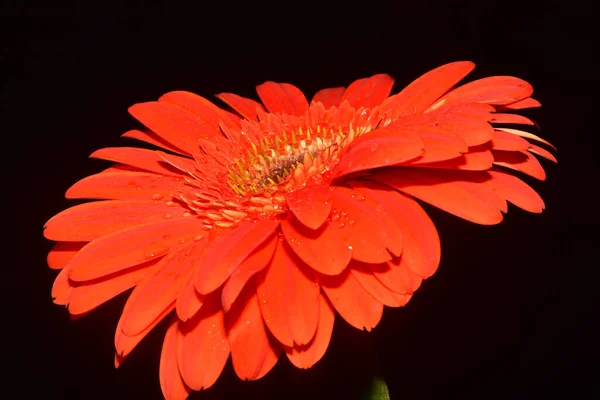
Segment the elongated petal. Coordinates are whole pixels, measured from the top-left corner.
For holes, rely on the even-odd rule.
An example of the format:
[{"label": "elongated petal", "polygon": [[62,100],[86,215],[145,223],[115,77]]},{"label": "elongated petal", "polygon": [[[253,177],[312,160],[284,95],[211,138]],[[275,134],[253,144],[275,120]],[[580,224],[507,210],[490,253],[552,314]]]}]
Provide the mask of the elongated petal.
[{"label": "elongated petal", "polygon": [[401,128],[391,127],[387,127],[376,130],[358,138],[344,149],[340,155],[341,159],[339,163],[335,166],[331,173],[333,179],[356,172],[361,171],[398,164],[418,157],[422,155],[424,150],[424,142],[415,134]]},{"label": "elongated petal", "polygon": [[499,130],[495,130],[491,145],[494,150],[517,151],[523,151],[527,150],[530,146],[529,142],[521,137]]},{"label": "elongated petal", "polygon": [[446,113],[440,111],[439,114],[431,114],[430,118],[439,116],[438,128],[446,131],[462,139],[468,147],[481,145],[492,139],[494,130],[485,119],[477,118],[470,114],[448,110]]},{"label": "elongated petal", "polygon": [[225,321],[234,369],[239,378],[246,380],[255,380],[262,377],[271,370],[278,360],[281,349],[269,336],[262,317],[256,292],[254,287],[247,287],[240,295],[240,301],[236,302],[230,311],[226,316]]},{"label": "elongated petal", "polygon": [[492,178],[492,179],[487,182],[493,189],[508,201],[527,211],[535,213],[541,213],[545,207],[543,200],[531,187],[516,177],[507,173],[499,171],[488,171]]},{"label": "elongated petal", "polygon": [[171,176],[164,176],[152,173],[136,172],[103,172],[101,173],[89,176],[77,182],[67,191],[65,196],[71,199],[75,198],[129,200],[159,200],[165,198],[172,198],[184,181],[180,178]]},{"label": "elongated petal", "polygon": [[80,249],[87,243],[85,242],[57,242],[47,256],[47,260],[48,266],[52,269],[62,269],[67,266]]},{"label": "elongated petal", "polygon": [[418,78],[396,95],[392,96],[383,103],[380,108],[381,112],[391,117],[399,117],[410,114],[414,114],[422,112],[468,74],[472,71],[475,66],[472,62],[462,61],[447,64],[437,68],[425,74]]},{"label": "elongated petal", "polygon": [[176,302],[176,312],[179,319],[184,322],[193,317],[200,309],[204,301],[205,296],[199,294],[195,288],[194,279],[195,272],[193,269],[190,273],[186,283],[179,293]]},{"label": "elongated petal", "polygon": [[316,283],[312,271],[298,259],[284,241],[279,241],[273,258],[264,275],[264,279],[259,280],[257,291],[261,313],[265,323],[275,338],[280,342],[288,346],[296,344],[306,344],[312,339],[315,333],[319,317],[318,305],[319,287]]},{"label": "elongated petal", "polygon": [[104,236],[89,243],[75,256],[71,263],[72,268],[69,278],[75,281],[87,281],[109,275],[165,255],[182,239],[188,241],[202,233],[204,229],[201,221],[195,218],[189,219],[168,220],[160,223],[152,223],[123,230]]},{"label": "elongated petal", "polygon": [[319,318],[315,335],[311,341],[305,345],[296,345],[292,347],[284,347],[287,356],[293,365],[299,368],[306,369],[311,367],[322,358],[326,351],[330,341],[333,329],[335,316],[333,309],[322,293],[319,297]]},{"label": "elongated petal", "polygon": [[346,89],[343,87],[338,87],[332,88],[323,89],[317,92],[314,96],[311,102],[311,105],[318,102],[321,102],[325,108],[335,107],[339,107],[341,103],[341,99]]},{"label": "elongated petal", "polygon": [[324,274],[333,275],[339,274],[348,264],[352,256],[352,250],[350,247],[350,232],[338,223],[334,221],[329,220],[321,227],[317,230],[313,230],[305,226],[294,218],[289,218],[281,221],[281,229],[286,240],[300,258],[313,269]]},{"label": "elongated petal", "polygon": [[331,197],[332,193],[330,186],[323,182],[311,182],[306,186],[292,192],[287,192],[284,194],[287,204],[298,220],[311,229],[317,229],[323,225],[331,213],[332,205]]},{"label": "elongated petal", "polygon": [[235,226],[224,231],[213,240],[208,246],[202,257],[197,262],[198,266],[195,278],[195,286],[199,293],[207,294],[213,291],[223,284],[235,269],[259,246],[272,234],[279,225],[278,221],[267,219],[262,219],[258,221],[242,221]]},{"label": "elongated petal", "polygon": [[373,297],[362,287],[358,281],[350,271],[346,269],[342,274],[335,276],[320,276],[319,280],[323,290],[334,307],[343,319],[356,328],[361,330],[365,329],[369,331],[377,325],[381,319],[383,312],[383,305]]},{"label": "elongated petal", "polygon": [[138,140],[157,146],[175,153],[183,155],[190,156],[191,154],[175,146],[154,133],[151,131],[131,130],[120,136],[122,137],[129,138]]},{"label": "elongated petal", "polygon": [[[398,192],[378,183],[365,183],[363,188],[358,187],[359,192],[368,188],[368,193],[390,217],[402,231],[402,240],[403,244],[402,259],[411,269],[414,273],[424,278],[431,276],[436,271],[440,261],[441,253],[440,241],[435,226],[427,214],[417,202],[408,196]],[[396,288],[389,287],[393,290]]]},{"label": "elongated petal", "polygon": [[481,183],[489,179],[489,175],[475,171],[463,172],[446,170],[420,169],[403,168],[401,172],[394,172],[386,171],[376,175],[374,179],[422,200],[459,217],[478,224],[491,225],[501,222],[503,218],[501,211],[506,208],[506,204],[489,188]]},{"label": "elongated petal", "polygon": [[190,214],[188,209],[175,205],[168,205],[164,202],[137,200],[108,200],[81,204],[70,208],[58,214],[46,223],[44,234],[46,238],[53,240],[76,241],[91,241],[102,236],[130,227],[151,223],[159,223],[169,219],[178,219]]},{"label": "elongated petal", "polygon": [[[380,264],[369,264],[368,266],[372,274],[386,287],[399,294],[410,295],[419,288],[422,282],[423,278],[417,275],[409,266],[403,257],[398,257],[388,263]],[[404,300],[408,301],[408,298],[404,297]],[[406,258],[410,260],[410,256]]]},{"label": "elongated petal", "polygon": [[512,151],[493,151],[495,161],[493,164],[519,171],[540,180],[546,180],[546,174],[543,168],[537,159],[527,151],[520,152]]},{"label": "elongated petal", "polygon": [[104,148],[96,151],[90,155],[90,158],[95,158],[117,162],[159,174],[177,176],[181,174],[172,168],[159,157],[156,151],[137,148],[125,147],[113,147],[111,148]]},{"label": "elongated petal", "polygon": [[551,144],[551,143],[540,137],[529,132],[508,128],[496,128],[496,130],[500,130],[514,135],[524,137],[524,138],[534,140],[545,144],[551,147],[555,150],[557,149]]},{"label": "elongated petal", "polygon": [[534,125],[534,122],[528,118],[520,115],[514,114],[498,113],[494,113],[490,122],[497,123],[517,124],[528,125]]},{"label": "elongated petal", "polygon": [[178,321],[175,316],[171,321],[165,335],[160,359],[159,376],[160,384],[163,395],[166,400],[184,400],[188,397],[190,390],[184,382],[179,371],[177,358],[179,337],[181,334],[178,328]]},{"label": "elongated petal", "polygon": [[196,391],[208,388],[213,385],[221,373],[230,354],[230,349],[224,323],[224,315],[220,308],[219,295],[215,294],[208,297],[206,302],[197,314],[191,319],[183,323],[178,323],[181,334],[179,341],[178,362],[181,374],[186,385]]},{"label": "elongated petal", "polygon": [[222,296],[222,305],[224,312],[228,312],[234,302],[248,281],[256,274],[264,269],[270,262],[276,249],[277,243],[280,239],[279,235],[274,235],[266,240],[245,259],[231,274],[228,280],[223,287]]},{"label": "elongated petal", "polygon": [[505,110],[503,109],[511,110],[515,110],[540,107],[541,103],[538,101],[532,98],[529,97],[509,104],[504,105],[498,108],[498,110]]},{"label": "elongated petal", "polygon": [[208,123],[204,121],[188,111],[174,105],[163,102],[148,102],[136,104],[128,109],[130,114],[165,140],[190,154],[197,153],[200,149],[198,143],[199,139],[209,137],[222,136],[220,129],[216,129]]},{"label": "elongated petal", "polygon": [[373,108],[381,104],[389,95],[392,89],[394,82],[393,78],[386,74],[378,74],[371,77],[357,80],[350,84],[343,94],[340,100],[340,104],[347,100],[352,107],[357,108],[363,107],[368,108]]},{"label": "elongated petal", "polygon": [[503,105],[510,104],[528,97],[533,93],[533,89],[531,85],[522,79],[508,76],[493,76],[473,81],[453,90],[441,98],[433,107],[435,108],[438,103],[445,107],[450,105],[475,102],[496,105]]},{"label": "elongated petal", "polygon": [[292,115],[302,116],[309,107],[308,102],[302,92],[296,87],[290,84],[284,83],[278,83],[269,81],[257,86],[256,90],[261,100],[269,112],[274,113],[284,113]]},{"label": "elongated petal", "polygon": [[557,164],[557,160],[555,156],[547,150],[536,145],[530,144],[528,151],[535,154],[547,159]]},{"label": "elongated petal", "polygon": [[242,116],[249,120],[258,121],[257,108],[262,111],[264,110],[261,104],[251,99],[241,97],[235,94],[229,93],[222,93],[215,96],[223,101]]},{"label": "elongated petal", "polygon": [[226,111],[221,109],[207,99],[193,93],[185,91],[174,91],[165,94],[159,98],[159,102],[168,103],[173,104],[191,113],[207,124],[215,131],[219,131],[221,122],[231,128],[239,128],[238,118],[234,119]]},{"label": "elongated petal", "polygon": [[459,157],[464,153],[468,153],[468,148],[464,141],[458,137],[445,135],[432,132],[422,132],[417,134],[424,144],[424,152],[422,156],[416,159],[405,162],[406,165],[418,165],[426,163],[438,162],[453,159]]},{"label": "elongated petal", "polygon": [[457,158],[437,162],[425,163],[418,163],[410,164],[410,166],[425,168],[452,169],[475,171],[482,171],[487,170],[493,167],[494,157],[490,150],[482,150],[480,151],[470,151]]},{"label": "elongated petal", "polygon": [[54,303],[60,305],[67,305],[73,288],[72,282],[69,280],[68,276],[70,272],[70,268],[67,266],[66,268],[62,269],[55,279],[51,291],[51,295]]},{"label": "elongated petal", "polygon": [[382,284],[375,276],[367,264],[356,262],[352,262],[349,269],[354,278],[357,280],[364,290],[368,292],[371,296],[384,305],[392,307],[399,307],[405,305],[408,301],[409,297],[407,295],[394,292]]}]

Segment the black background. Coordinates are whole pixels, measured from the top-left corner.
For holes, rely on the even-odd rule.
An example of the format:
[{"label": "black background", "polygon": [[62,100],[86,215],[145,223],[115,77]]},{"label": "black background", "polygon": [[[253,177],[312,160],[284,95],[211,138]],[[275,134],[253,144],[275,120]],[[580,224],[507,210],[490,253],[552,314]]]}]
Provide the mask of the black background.
[{"label": "black background", "polygon": [[308,371],[297,370],[283,357],[271,373],[257,382],[243,382],[236,378],[229,362],[214,388],[190,396],[195,399],[360,398],[374,367],[373,354],[378,353],[392,399],[543,398],[558,394],[574,398],[591,396],[591,381],[597,370],[592,322],[598,315],[594,300],[599,224],[595,138],[598,134],[598,88],[594,11],[574,2],[420,2],[416,4],[378,1],[335,5],[279,2],[271,5],[199,2],[194,11],[172,6],[96,6],[83,2],[69,7],[54,3],[43,6],[14,3],[2,11],[3,63],[10,71],[3,76],[2,119],[9,126],[3,130],[6,212],[16,221],[4,231],[13,241],[4,253],[13,256],[4,264],[5,321],[5,368],[9,370],[7,390],[18,398],[96,399],[161,399],[157,368],[165,325],[160,325],[144,340],[119,370],[113,368],[113,335],[125,296],[120,296],[79,321],[70,321],[65,309],[52,303],[49,292],[56,272],[46,268],[45,257],[52,244],[42,237],[42,224],[54,214],[76,203],[64,199],[64,192],[72,183],[107,166],[104,162],[85,158],[97,148],[136,144],[118,135],[140,126],[126,111],[131,104],[155,99],[169,90],[188,90],[207,97],[222,91],[255,98],[254,86],[266,80],[289,82],[303,89],[309,99],[319,88],[346,85],[355,79],[386,71],[397,79],[394,93],[427,70],[451,61],[472,60],[479,66],[468,79],[492,75],[515,75],[531,82],[544,108],[525,112],[540,124],[543,136],[558,146],[558,165],[543,161],[549,175],[546,183],[524,178],[545,198],[547,211],[535,216],[511,206],[503,224],[493,227],[477,226],[426,206],[440,232],[443,254],[439,272],[425,283],[405,309],[387,309],[379,326],[371,333],[356,331],[338,317],[331,345],[323,360]]}]

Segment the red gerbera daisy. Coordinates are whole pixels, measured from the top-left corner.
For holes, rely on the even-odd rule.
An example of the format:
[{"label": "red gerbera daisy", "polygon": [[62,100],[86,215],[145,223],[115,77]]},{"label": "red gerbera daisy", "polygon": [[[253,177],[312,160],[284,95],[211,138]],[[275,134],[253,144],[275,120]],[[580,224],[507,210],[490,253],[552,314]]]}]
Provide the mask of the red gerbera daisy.
[{"label": "red gerbera daisy", "polygon": [[84,314],[129,288],[134,287],[121,316],[115,338],[117,366],[158,322],[172,313],[161,354],[160,381],[165,398],[181,399],[216,382],[230,354],[236,374],[243,379],[257,380],[271,370],[282,352],[299,368],[310,368],[325,354],[331,336],[335,312],[355,328],[370,330],[378,324],[385,306],[403,307],[423,280],[435,272],[440,260],[440,245],[435,226],[415,198],[474,223],[489,225],[501,222],[508,201],[529,212],[541,212],[545,203],[526,183],[507,172],[511,169],[544,180],[545,172],[532,153],[556,161],[549,151],[529,141],[549,143],[529,132],[494,126],[498,124],[534,125],[528,118],[506,112],[541,105],[530,97],[533,89],[527,82],[513,77],[499,76],[482,79],[451,89],[475,67],[472,62],[456,62],[436,68],[390,98],[393,79],[384,73],[353,82],[349,87],[320,90],[309,103],[300,90],[290,84],[267,82],[256,88],[262,104],[227,92],[216,96],[234,110],[229,112],[192,93],[178,91],[165,94],[158,101],[133,105],[129,112],[150,130],[132,130],[123,135],[156,145],[163,150],[132,148],[104,148],[91,156],[116,162],[115,166],[79,181],[67,191],[67,198],[102,199],[67,209],[46,223],[44,235],[58,242],[48,256],[49,267],[61,270],[51,291],[56,303],[66,305],[72,315]]}]

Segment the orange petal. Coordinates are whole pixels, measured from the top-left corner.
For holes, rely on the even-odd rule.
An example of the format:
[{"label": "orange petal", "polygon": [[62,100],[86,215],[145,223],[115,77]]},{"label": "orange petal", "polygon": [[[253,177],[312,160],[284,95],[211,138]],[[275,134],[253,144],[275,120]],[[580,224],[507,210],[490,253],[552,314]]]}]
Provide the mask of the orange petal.
[{"label": "orange petal", "polygon": [[239,96],[235,94],[229,93],[222,93],[215,96],[220,99],[245,118],[249,120],[258,121],[257,111],[256,113],[257,108],[264,112],[264,110],[261,104],[253,100]]},{"label": "orange petal", "polygon": [[503,109],[512,110],[516,110],[528,108],[533,108],[540,107],[541,103],[538,101],[532,98],[529,97],[509,104],[504,105],[498,108],[498,110],[505,110]]},{"label": "orange petal", "polygon": [[244,290],[237,301],[226,316],[225,321],[234,370],[240,379],[247,380],[258,380],[271,370],[278,360],[281,348],[274,339],[270,339],[261,314],[255,289],[253,285]]},{"label": "orange petal", "polygon": [[66,194],[66,198],[111,199],[136,200],[146,200],[168,198],[172,198],[184,182],[182,178],[178,178],[169,176],[164,176],[152,173],[138,172],[103,172],[82,179],[69,188]]},{"label": "orange petal", "polygon": [[211,241],[206,250],[197,262],[198,266],[194,280],[196,289],[202,294],[210,293],[222,285],[236,268],[279,227],[279,221],[266,218],[257,221],[249,220],[239,222],[236,226],[225,230]]},{"label": "orange petal", "polygon": [[311,102],[311,107],[314,103],[321,102],[325,108],[335,107],[339,107],[341,103],[341,99],[346,89],[343,87],[338,87],[332,88],[323,89],[317,92],[314,96]]},{"label": "orange petal", "polygon": [[219,131],[221,123],[231,128],[239,128],[238,117],[233,118],[229,113],[221,109],[208,100],[196,94],[185,91],[173,91],[163,95],[159,98],[159,102],[170,103],[188,111],[210,126],[214,131]]},{"label": "orange petal", "polygon": [[86,313],[134,286],[142,280],[145,276],[154,274],[159,268],[156,261],[151,261],[132,269],[99,279],[83,283],[74,284],[70,294],[68,308],[70,313],[76,315]]},{"label": "orange petal", "polygon": [[381,283],[372,272],[368,264],[360,263],[353,260],[349,267],[351,273],[361,286],[366,291],[374,298],[382,304],[392,307],[399,307],[404,305],[409,301],[409,296],[393,292]]},{"label": "orange petal", "polygon": [[342,150],[339,163],[335,166],[331,172],[332,179],[334,179],[352,173],[401,163],[418,157],[422,155],[424,150],[424,143],[417,135],[405,129],[394,127],[386,127],[371,132],[358,138]]},{"label": "orange petal", "polygon": [[[403,257],[397,257],[393,260],[383,264],[372,264],[368,265],[371,273],[386,287],[398,294],[410,295],[419,288],[422,282],[423,278],[417,275],[409,266]],[[405,296],[404,300],[409,301]],[[410,254],[407,258],[411,259]]]},{"label": "orange petal", "polygon": [[246,284],[254,275],[262,270],[268,265],[272,258],[279,240],[279,235],[274,235],[266,240],[232,272],[228,280],[225,284],[223,288],[221,301],[224,312],[228,312],[234,302]]},{"label": "orange petal", "polygon": [[192,242],[171,252],[159,261],[157,270],[139,292],[135,301],[130,304],[130,310],[123,321],[122,330],[127,336],[134,336],[141,331],[162,312],[164,308],[176,300],[180,292],[192,277],[190,273],[206,249],[206,241]]},{"label": "orange petal", "polygon": [[499,130],[515,135],[540,142],[545,144],[551,147],[556,151],[556,147],[554,146],[549,142],[540,137],[529,132],[514,129],[506,128],[497,128],[495,129]]},{"label": "orange petal", "polygon": [[459,157],[453,159],[442,161],[429,163],[415,164],[411,164],[411,166],[424,168],[453,169],[475,171],[480,171],[487,170],[493,167],[494,158],[490,150],[473,151],[471,150]]},{"label": "orange petal", "polygon": [[523,151],[527,150],[530,146],[529,142],[522,138],[518,136],[499,130],[494,130],[494,136],[491,142],[492,147],[494,150],[517,151]]},{"label": "orange petal", "polygon": [[325,293],[330,301],[341,317],[351,325],[360,330],[365,329],[369,331],[377,325],[381,319],[383,312],[383,305],[373,297],[362,287],[358,281],[350,271],[346,269],[342,274],[335,276],[320,276],[319,280]]},{"label": "orange petal", "polygon": [[373,108],[381,104],[389,95],[392,89],[394,82],[393,78],[386,74],[378,74],[370,77],[357,80],[350,84],[343,94],[339,102],[340,104],[347,100],[351,106],[357,109],[361,107],[369,108]]},{"label": "orange petal", "polygon": [[67,305],[73,288],[73,286],[68,277],[69,271],[70,273],[70,268],[67,266],[66,268],[62,269],[55,279],[51,291],[51,295],[54,303],[60,305]]},{"label": "orange petal", "polygon": [[293,115],[302,116],[308,108],[308,102],[302,92],[296,87],[290,84],[284,83],[279,83],[268,81],[256,87],[256,90],[262,102],[270,113],[283,113]]},{"label": "orange petal", "polygon": [[322,358],[326,351],[330,341],[333,329],[335,316],[333,309],[325,297],[321,294],[319,297],[319,318],[315,335],[311,341],[305,345],[296,345],[293,347],[284,347],[287,356],[293,365],[299,368],[306,369],[311,367]]},{"label": "orange petal", "polygon": [[47,256],[47,260],[48,266],[52,269],[62,269],[69,264],[69,263],[77,253],[87,242],[57,242]]},{"label": "orange petal", "polygon": [[154,133],[150,131],[131,130],[120,136],[122,137],[134,139],[142,141],[170,151],[179,154],[183,155],[190,156],[191,154],[173,145],[159,136]]},{"label": "orange petal", "polygon": [[103,277],[163,256],[167,253],[182,240],[188,241],[205,231],[201,221],[195,218],[187,219],[169,220],[159,223],[152,223],[122,230],[101,237],[91,242],[82,248],[73,259],[71,263],[72,268],[69,278],[75,281],[86,281]]},{"label": "orange petal", "polygon": [[220,129],[216,129],[211,124],[204,121],[188,111],[174,105],[163,102],[147,102],[133,105],[129,109],[129,113],[146,126],[162,138],[177,147],[191,154],[199,152],[199,147],[198,142],[200,138],[222,136]]},{"label": "orange petal", "polygon": [[259,280],[257,291],[261,313],[266,325],[278,341],[288,346],[295,344],[306,344],[313,338],[317,327],[319,313],[318,306],[319,286],[315,281],[311,271],[296,257],[284,241],[279,241],[271,262],[264,274],[264,279]]},{"label": "orange petal", "polygon": [[533,93],[533,89],[531,85],[522,79],[508,76],[493,76],[470,82],[451,91],[434,104],[431,108],[436,108],[437,104],[441,104],[445,107],[451,105],[465,103],[484,103],[494,105],[506,105],[528,97]]},{"label": "orange petal", "polygon": [[387,99],[380,107],[380,112],[392,117],[399,117],[410,114],[416,114],[422,112],[457,83],[473,70],[476,64],[466,61],[450,63],[437,68],[425,74],[418,78],[410,84],[399,93]]},{"label": "orange petal", "polygon": [[405,162],[406,165],[418,165],[426,163],[438,162],[456,158],[468,152],[468,148],[464,141],[454,136],[450,136],[432,132],[421,132],[417,134],[424,143],[424,154],[419,158]]},{"label": "orange petal", "polygon": [[176,310],[178,318],[183,322],[184,322],[193,317],[200,309],[203,303],[205,296],[199,294],[195,288],[193,277],[195,273],[193,269],[190,273],[186,283],[179,293],[176,302]]},{"label": "orange petal", "polygon": [[477,118],[470,114],[449,110],[436,113],[429,114],[429,118],[438,118],[438,129],[446,131],[462,139],[468,147],[480,145],[487,142],[492,139],[494,130],[491,126],[485,119]]},{"label": "orange petal", "polygon": [[322,226],[331,213],[332,205],[331,196],[332,198],[332,191],[330,186],[323,182],[311,181],[305,186],[291,192],[285,192],[284,195],[288,206],[298,220],[306,226],[315,230]]},{"label": "orange petal", "polygon": [[339,223],[330,220],[317,230],[313,230],[305,226],[296,219],[292,217],[281,221],[281,229],[287,242],[301,259],[312,268],[324,274],[336,275],[343,271],[348,264],[352,256],[352,250],[350,247],[350,233],[347,229],[343,229]]},{"label": "orange petal", "polygon": [[[403,244],[402,259],[411,269],[415,273],[424,278],[431,276],[436,270],[440,262],[441,252],[440,241],[435,226],[427,214],[417,202],[408,196],[393,190],[389,190],[384,186],[374,182],[369,184],[370,189],[369,194],[390,216],[390,220],[395,222],[402,230],[402,240]],[[396,288],[389,287],[393,290]]]},{"label": "orange petal", "polygon": [[484,182],[491,178],[485,172],[471,171],[458,171],[435,169],[427,169],[403,168],[399,170],[389,170],[375,175],[374,179],[422,200],[459,217],[478,224],[491,225],[501,222],[503,218],[501,211],[506,209],[506,203],[495,194]]},{"label": "orange petal", "polygon": [[507,173],[499,171],[489,171],[489,173],[493,178],[487,182],[496,192],[510,202],[527,211],[535,213],[541,213],[545,207],[545,205],[541,197],[528,185],[516,177]]},{"label": "orange petal", "polygon": [[191,391],[184,382],[179,371],[178,362],[178,342],[181,334],[178,328],[178,320],[174,316],[166,332],[161,353],[159,372],[159,377],[162,393],[166,400],[186,400]]},{"label": "orange petal", "polygon": [[178,176],[180,175],[179,171],[173,169],[160,158],[156,151],[138,148],[128,147],[113,147],[100,149],[91,154],[90,158],[102,159],[116,162],[135,167],[144,170],[164,175]]},{"label": "orange petal", "polygon": [[555,156],[548,151],[536,145],[530,144],[529,147],[528,151],[535,154],[547,159],[557,164],[557,160]]},{"label": "orange petal", "polygon": [[354,190],[342,187],[335,187],[333,202],[335,209],[332,219],[337,217],[336,222],[341,228],[349,231],[350,238],[349,243],[352,250],[352,258],[359,261],[376,263],[391,260],[392,256],[388,250],[397,255],[402,253],[402,233],[383,208],[372,197],[367,184],[357,181],[351,181],[350,185],[361,190]]},{"label": "orange petal", "polygon": [[514,114],[498,113],[494,113],[490,122],[497,123],[517,124],[528,125],[534,125],[534,122],[528,118],[520,115]]},{"label": "orange petal", "polygon": [[45,237],[52,240],[79,241],[91,241],[102,236],[124,229],[139,225],[150,223],[158,223],[170,219],[184,218],[184,214],[189,215],[189,210],[173,203],[173,207],[165,202],[137,200],[109,200],[86,203],[75,206],[63,211],[55,216],[46,223],[44,233]]},{"label": "orange petal", "polygon": [[220,303],[218,293],[207,297],[205,303],[198,313],[191,319],[183,323],[178,323],[181,334],[179,341],[178,362],[180,371],[186,385],[195,390],[205,389],[213,385],[221,373],[230,354],[230,350],[224,323],[224,315],[220,308]]},{"label": "orange petal", "polygon": [[508,168],[519,171],[540,180],[546,180],[546,174],[543,168],[537,159],[527,151],[520,152],[510,151],[493,151],[494,159],[494,165],[502,166]]}]

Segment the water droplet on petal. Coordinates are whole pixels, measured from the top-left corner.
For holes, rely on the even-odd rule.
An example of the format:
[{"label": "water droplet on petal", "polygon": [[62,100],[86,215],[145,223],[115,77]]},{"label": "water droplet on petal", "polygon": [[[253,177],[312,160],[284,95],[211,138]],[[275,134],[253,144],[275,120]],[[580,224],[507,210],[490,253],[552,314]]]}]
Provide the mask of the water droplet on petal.
[{"label": "water droplet on petal", "polygon": [[161,200],[164,196],[162,194],[158,193],[154,194],[150,197],[154,200]]},{"label": "water droplet on petal", "polygon": [[195,236],[193,240],[197,242],[198,241],[202,240],[205,236],[200,234],[196,236]]},{"label": "water droplet on petal", "polygon": [[164,219],[171,219],[173,216],[173,214],[169,213],[165,213],[163,216]]},{"label": "water droplet on petal", "polygon": [[150,247],[145,250],[143,254],[145,259],[150,260],[161,256],[164,255],[169,252],[169,248],[167,246],[161,245],[155,245],[157,246]]},{"label": "water droplet on petal", "polygon": [[350,250],[353,250],[353,247],[352,246],[348,246],[349,251]]},{"label": "water droplet on petal", "polygon": [[188,217],[192,215],[190,212],[184,212],[183,216],[186,217]]},{"label": "water droplet on petal", "polygon": [[355,221],[353,220],[351,220],[347,223],[350,225],[354,225],[355,223]]}]

